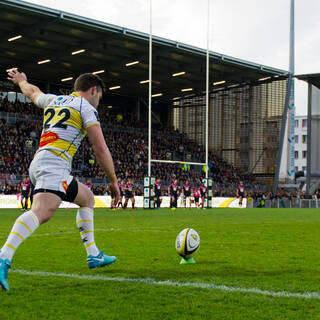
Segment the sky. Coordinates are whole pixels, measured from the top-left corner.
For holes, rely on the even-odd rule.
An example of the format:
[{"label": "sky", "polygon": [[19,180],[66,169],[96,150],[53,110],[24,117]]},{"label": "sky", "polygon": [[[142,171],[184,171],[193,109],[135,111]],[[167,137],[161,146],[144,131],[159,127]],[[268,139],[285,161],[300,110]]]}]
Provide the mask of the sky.
[{"label": "sky", "polygon": [[[268,66],[285,70],[289,70],[289,28],[290,0],[210,0],[209,10],[210,22],[207,29],[208,0],[152,0],[152,31],[154,35],[203,48],[207,48],[207,32],[209,28],[209,50]],[[29,2],[131,29],[149,33],[149,0],[33,0],[29,0]],[[320,60],[319,56],[320,48],[320,0],[295,0],[295,74],[320,73]],[[303,81],[295,80],[295,98],[296,114],[307,115],[307,86]]]}]

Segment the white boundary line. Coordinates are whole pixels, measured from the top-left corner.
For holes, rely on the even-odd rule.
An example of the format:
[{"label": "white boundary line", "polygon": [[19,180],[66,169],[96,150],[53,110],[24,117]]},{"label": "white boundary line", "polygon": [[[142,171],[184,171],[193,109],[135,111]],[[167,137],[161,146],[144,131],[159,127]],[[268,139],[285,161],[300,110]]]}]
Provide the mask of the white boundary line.
[{"label": "white boundary line", "polygon": [[153,285],[157,286],[178,287],[185,287],[202,289],[215,290],[230,292],[250,293],[268,296],[279,297],[295,298],[302,299],[320,299],[320,292],[309,292],[299,293],[283,291],[272,291],[264,290],[257,288],[253,288],[231,287],[223,285],[217,285],[213,283],[185,282],[172,281],[170,280],[160,281],[150,278],[134,278],[112,277],[101,275],[86,275],[62,273],[39,271],[31,271],[25,270],[17,269],[9,272],[25,275],[48,277],[57,277],[66,278],[89,281],[104,281],[126,283],[137,283]]}]

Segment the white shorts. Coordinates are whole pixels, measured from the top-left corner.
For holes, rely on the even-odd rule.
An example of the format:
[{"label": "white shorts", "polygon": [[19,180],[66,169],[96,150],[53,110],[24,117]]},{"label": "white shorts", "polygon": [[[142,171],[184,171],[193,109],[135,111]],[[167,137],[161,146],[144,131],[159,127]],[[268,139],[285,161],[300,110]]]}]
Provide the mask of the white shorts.
[{"label": "white shorts", "polygon": [[51,192],[58,195],[63,199],[66,194],[68,187],[74,178],[70,175],[71,169],[71,165],[65,160],[54,154],[48,150],[44,150],[38,152],[31,163],[29,169],[29,175],[32,183],[35,187],[34,189],[34,193],[41,192]]}]

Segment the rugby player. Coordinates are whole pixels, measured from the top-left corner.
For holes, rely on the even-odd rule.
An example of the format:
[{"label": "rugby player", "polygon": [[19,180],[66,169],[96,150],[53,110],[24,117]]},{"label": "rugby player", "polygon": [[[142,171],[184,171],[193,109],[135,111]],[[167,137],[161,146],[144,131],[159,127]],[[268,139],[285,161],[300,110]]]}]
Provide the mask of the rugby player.
[{"label": "rugby player", "polygon": [[190,199],[191,195],[191,185],[189,184],[189,180],[186,180],[185,184],[183,184],[183,190],[182,188],[183,198],[184,206],[186,209],[187,205],[187,197],[189,200],[189,205],[191,209],[191,203]]},{"label": "rugby player", "polygon": [[199,189],[200,189],[201,201],[201,208],[204,209],[205,209],[204,207],[205,199],[207,191],[207,187],[206,187],[204,182],[202,180],[202,182]]},{"label": "rugby player", "polygon": [[92,184],[90,179],[87,179],[86,183],[84,185],[90,190],[94,189],[93,188],[93,184]]},{"label": "rugby player", "polygon": [[29,189],[30,183],[26,177],[25,176],[20,184],[20,200],[22,209],[27,210],[28,208]]},{"label": "rugby player", "polygon": [[199,189],[195,188],[193,192],[194,198],[194,202],[195,206],[199,209],[200,208],[199,206],[199,202],[200,194]]},{"label": "rugby player", "polygon": [[124,189],[125,193],[125,201],[123,207],[123,209],[126,209],[127,207],[128,201],[131,200],[132,207],[132,211],[136,211],[135,206],[134,208],[135,203],[134,192],[134,187],[133,180],[129,178],[127,183],[125,185],[123,189]]},{"label": "rugby player", "polygon": [[160,177],[159,179],[158,177],[154,184],[153,189],[155,196],[155,202],[157,209],[160,209],[161,204],[162,200],[162,194],[161,189],[162,185]]},{"label": "rugby player", "polygon": [[239,200],[239,206],[242,207],[242,204],[245,193],[245,188],[242,181],[240,181],[240,183],[237,189],[237,196]]},{"label": "rugby player", "polygon": [[117,204],[116,205],[117,208],[120,208],[120,204],[122,208],[123,207],[123,203],[122,202],[124,194],[124,191],[123,191],[125,183],[123,179],[122,181],[119,177],[118,182],[118,184],[120,192],[120,198]]},{"label": "rugby player", "polygon": [[28,194],[30,201],[30,207],[32,206],[33,200],[34,185],[30,182],[32,181],[30,181],[29,191]]},{"label": "rugby player", "polygon": [[178,181],[176,178],[173,183],[168,187],[168,192],[170,195],[170,207],[173,211],[174,210],[177,208],[178,192],[179,187],[178,186]]},{"label": "rugby player", "polygon": [[29,172],[31,182],[35,185],[33,203],[31,209],[18,217],[0,253],[0,284],[3,289],[9,290],[7,275],[11,265],[11,261],[16,250],[23,241],[27,238],[42,224],[49,220],[58,208],[63,200],[77,204],[79,208],[76,217],[76,223],[87,253],[87,263],[89,268],[101,267],[116,262],[116,257],[106,255],[96,247],[94,236],[93,212],[94,204],[93,192],[70,175],[72,160],[85,135],[87,134],[96,157],[109,179],[112,191],[119,201],[119,190],[112,157],[105,141],[99,122],[97,109],[104,90],[104,84],[99,76],[88,73],[80,75],[76,80],[74,86],[75,91],[70,96],[45,94],[36,86],[29,83],[25,74],[20,72],[15,68],[8,70],[8,80],[19,86],[23,94],[30,99],[39,107],[44,109],[44,117],[43,128],[38,149],[30,165]]}]

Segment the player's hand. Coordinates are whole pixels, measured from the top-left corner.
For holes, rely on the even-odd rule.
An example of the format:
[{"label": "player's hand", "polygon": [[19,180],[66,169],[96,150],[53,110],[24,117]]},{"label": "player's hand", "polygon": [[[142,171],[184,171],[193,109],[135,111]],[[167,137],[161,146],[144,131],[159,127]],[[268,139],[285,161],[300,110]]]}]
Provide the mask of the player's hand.
[{"label": "player's hand", "polygon": [[20,82],[28,80],[24,72],[20,73],[17,68],[13,68],[7,71],[8,75],[7,79],[13,82],[14,84],[19,85]]},{"label": "player's hand", "polygon": [[111,196],[115,199],[115,203],[118,203],[120,200],[120,192],[117,180],[116,179],[110,183]]}]

